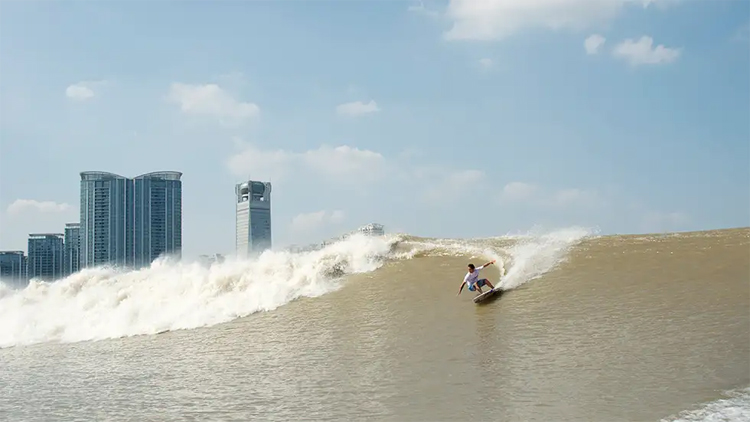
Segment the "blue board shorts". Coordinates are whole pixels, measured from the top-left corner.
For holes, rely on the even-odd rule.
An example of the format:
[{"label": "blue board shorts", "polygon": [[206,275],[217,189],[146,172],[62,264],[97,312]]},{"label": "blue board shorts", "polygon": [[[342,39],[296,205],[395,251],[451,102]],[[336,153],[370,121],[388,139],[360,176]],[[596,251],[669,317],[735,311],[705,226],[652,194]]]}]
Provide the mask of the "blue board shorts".
[{"label": "blue board shorts", "polygon": [[474,291],[476,290],[475,286],[482,287],[484,287],[486,284],[487,279],[480,279],[474,284],[476,285],[470,285],[467,290]]}]

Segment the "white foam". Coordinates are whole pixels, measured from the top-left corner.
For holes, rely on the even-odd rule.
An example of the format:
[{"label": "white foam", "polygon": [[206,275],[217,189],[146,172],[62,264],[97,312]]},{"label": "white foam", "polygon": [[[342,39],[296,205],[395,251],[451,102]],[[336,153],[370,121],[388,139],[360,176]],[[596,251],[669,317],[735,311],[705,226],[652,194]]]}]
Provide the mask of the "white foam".
[{"label": "white foam", "polygon": [[[595,230],[579,227],[575,227],[546,231],[538,226],[526,233],[479,239],[464,240],[450,239],[433,239],[413,242],[411,250],[403,255],[410,257],[422,255],[437,256],[469,256],[488,261],[494,259],[500,272],[500,283],[492,283],[506,290],[518,287],[547,273],[566,260],[570,249],[586,238],[596,234]],[[508,241],[511,246],[503,247],[497,243]],[[473,262],[481,266],[484,262]]]},{"label": "white foam", "polygon": [[[545,233],[535,230],[524,236],[518,237],[514,244],[504,251],[505,259],[499,255],[493,256],[500,264],[502,270],[501,274],[505,273],[501,279],[500,286],[506,290],[518,287],[545,274],[567,259],[568,253],[572,247],[576,245],[583,239],[592,235],[593,231],[589,229],[578,227],[573,227]],[[504,267],[509,267],[506,273]]]},{"label": "white foam", "polygon": [[229,259],[223,263],[207,266],[199,263],[156,261],[148,268],[136,271],[120,272],[104,268],[86,269],[65,279],[50,283],[33,281],[24,290],[14,290],[0,284],[0,347],[55,341],[66,342],[103,339],[209,326],[261,311],[272,310],[300,297],[316,297],[339,288],[341,275],[372,271],[382,265],[383,260],[390,252],[393,238],[369,237],[359,235],[328,246],[320,250],[305,253],[267,252],[255,260]]},{"label": "white foam", "polygon": [[662,419],[661,422],[718,422],[741,421],[750,421],[750,387],[743,389],[726,392],[727,398],[726,398],[703,404],[700,408],[693,410],[686,410],[677,415]]}]

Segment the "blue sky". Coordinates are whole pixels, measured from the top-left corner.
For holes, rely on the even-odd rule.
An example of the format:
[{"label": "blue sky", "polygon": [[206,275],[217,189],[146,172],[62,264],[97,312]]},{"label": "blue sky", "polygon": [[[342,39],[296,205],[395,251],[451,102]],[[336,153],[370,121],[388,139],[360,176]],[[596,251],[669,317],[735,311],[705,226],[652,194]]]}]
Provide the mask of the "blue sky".
[{"label": "blue sky", "polygon": [[654,232],[747,226],[750,222],[750,18],[750,3],[745,1],[537,0],[410,2],[278,1],[149,2],[3,1],[0,26],[0,249],[25,249],[28,232],[61,232],[65,222],[78,221],[79,171],[105,170],[128,176],[159,170],[183,171],[184,254],[231,253],[234,247],[234,184],[249,177],[273,182],[273,228],[275,245],[316,241],[376,220],[388,230],[427,236],[478,237],[524,232],[536,225],[551,228],[578,225],[599,228],[602,233]]}]

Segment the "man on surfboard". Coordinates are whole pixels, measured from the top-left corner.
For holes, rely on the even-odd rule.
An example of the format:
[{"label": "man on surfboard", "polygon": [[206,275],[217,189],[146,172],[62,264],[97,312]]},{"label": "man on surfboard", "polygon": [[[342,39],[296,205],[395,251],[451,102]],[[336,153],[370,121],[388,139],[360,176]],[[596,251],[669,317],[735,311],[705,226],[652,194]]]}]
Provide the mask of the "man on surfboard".
[{"label": "man on surfboard", "polygon": [[494,289],[494,287],[489,280],[485,279],[479,279],[479,271],[484,268],[495,263],[497,260],[493,260],[477,268],[472,264],[468,264],[468,271],[464,278],[464,279],[457,294],[457,297],[461,292],[466,284],[469,291],[478,291],[478,295],[481,295],[483,293],[481,289],[482,286],[486,285],[490,287],[490,289]]}]

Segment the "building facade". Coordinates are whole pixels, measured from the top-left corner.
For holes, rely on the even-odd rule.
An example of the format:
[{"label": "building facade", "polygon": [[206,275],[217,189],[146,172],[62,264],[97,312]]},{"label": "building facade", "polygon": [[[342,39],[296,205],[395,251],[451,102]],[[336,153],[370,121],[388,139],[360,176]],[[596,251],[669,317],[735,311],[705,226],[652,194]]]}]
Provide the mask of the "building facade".
[{"label": "building facade", "polygon": [[164,254],[182,255],[182,206],[181,173],[172,171],[143,174],[132,179],[106,172],[81,172],[80,243],[80,268],[104,265],[135,267],[148,266],[152,261]]},{"label": "building facade", "polygon": [[254,181],[250,180],[236,185],[236,252],[238,256],[254,255],[272,247],[271,212],[271,184],[267,182]]},{"label": "building facade", "polygon": [[182,246],[182,208],[181,173],[173,172],[159,172],[139,176],[133,179],[134,225],[133,239],[134,245],[134,262],[136,267],[147,266],[160,256],[165,254],[181,256]]},{"label": "building facade", "polygon": [[67,223],[65,227],[64,240],[64,272],[65,276],[78,272],[80,268],[80,223]]},{"label": "building facade", "polygon": [[28,250],[27,273],[29,279],[39,279],[45,281],[53,281],[64,277],[64,235],[56,233],[45,233],[41,234],[30,234],[28,240]]},{"label": "building facade", "polygon": [[112,265],[125,265],[132,264],[133,247],[132,242],[132,236],[128,230],[128,220],[132,219],[132,190],[128,179],[124,177],[110,173],[102,172],[85,172],[81,174],[80,195],[80,264],[81,268],[98,266],[107,264]]},{"label": "building facade", "polygon": [[26,285],[28,280],[27,275],[27,259],[23,251],[0,251],[0,281],[16,286],[21,286]]}]

